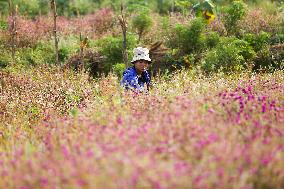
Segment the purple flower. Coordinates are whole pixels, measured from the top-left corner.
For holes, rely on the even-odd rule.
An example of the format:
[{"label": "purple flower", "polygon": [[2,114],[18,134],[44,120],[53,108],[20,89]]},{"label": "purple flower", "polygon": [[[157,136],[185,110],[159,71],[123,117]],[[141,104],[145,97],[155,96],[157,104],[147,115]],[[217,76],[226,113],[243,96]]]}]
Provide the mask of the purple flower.
[{"label": "purple flower", "polygon": [[265,103],[263,104],[262,105],[262,113],[266,112],[266,103]]}]

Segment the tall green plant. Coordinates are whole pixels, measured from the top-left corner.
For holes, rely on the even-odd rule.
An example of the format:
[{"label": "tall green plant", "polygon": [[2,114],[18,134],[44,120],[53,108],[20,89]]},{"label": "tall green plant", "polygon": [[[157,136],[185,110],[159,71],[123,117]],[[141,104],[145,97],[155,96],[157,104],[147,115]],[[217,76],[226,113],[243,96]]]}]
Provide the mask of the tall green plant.
[{"label": "tall green plant", "polygon": [[252,47],[245,41],[234,38],[223,38],[219,44],[214,48],[206,53],[204,58],[202,61],[202,69],[207,73],[221,71],[228,73],[239,71],[249,67],[252,64],[250,64],[256,56],[256,54]]},{"label": "tall green plant", "polygon": [[149,15],[149,11],[143,11],[137,15],[133,18],[132,23],[133,29],[137,32],[138,36],[138,43],[139,43],[143,35],[145,35],[150,29],[153,23],[153,21],[151,17]]},{"label": "tall green plant", "polygon": [[237,29],[237,25],[238,21],[240,21],[245,15],[247,10],[247,6],[244,2],[240,0],[241,1],[232,1],[234,2],[230,5],[229,6],[225,12],[224,21],[225,27],[228,33],[229,34],[231,35],[236,33]]},{"label": "tall green plant", "polygon": [[176,36],[173,40],[174,40],[174,43],[177,43],[179,49],[185,53],[188,54],[200,52],[204,47],[205,39],[204,31],[205,29],[205,23],[203,18],[195,18],[195,19],[191,21],[190,25],[186,26],[181,25],[177,25],[174,31],[174,32]]}]

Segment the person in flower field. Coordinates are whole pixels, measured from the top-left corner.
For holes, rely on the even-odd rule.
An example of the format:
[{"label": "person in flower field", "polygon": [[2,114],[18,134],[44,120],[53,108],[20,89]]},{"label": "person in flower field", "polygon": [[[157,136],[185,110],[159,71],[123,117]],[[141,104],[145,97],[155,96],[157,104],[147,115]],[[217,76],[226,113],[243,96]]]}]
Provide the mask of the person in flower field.
[{"label": "person in flower field", "polygon": [[152,62],[149,56],[149,51],[147,48],[139,47],[138,47],[133,50],[134,55],[132,61],[130,62],[134,65],[133,66],[126,69],[123,73],[123,77],[121,81],[121,85],[126,89],[129,89],[134,91],[145,92],[149,90],[150,83],[151,79],[149,74],[147,70],[148,70],[149,66]]}]

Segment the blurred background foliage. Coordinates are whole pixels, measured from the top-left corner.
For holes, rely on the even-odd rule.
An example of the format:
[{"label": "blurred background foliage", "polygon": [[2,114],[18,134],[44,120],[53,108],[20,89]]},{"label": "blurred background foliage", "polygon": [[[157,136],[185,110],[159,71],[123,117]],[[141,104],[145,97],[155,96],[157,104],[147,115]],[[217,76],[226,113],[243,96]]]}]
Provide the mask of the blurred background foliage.
[{"label": "blurred background foliage", "polygon": [[[154,44],[160,44],[152,49],[151,55],[153,62],[151,69],[153,74],[162,72],[167,73],[181,68],[196,69],[208,73],[221,71],[228,73],[249,69],[253,71],[272,71],[276,69],[283,69],[284,49],[283,45],[284,37],[284,2],[280,0],[249,0],[243,1],[223,0],[125,0],[56,0],[58,16],[57,20],[59,44],[59,57],[60,65],[78,70],[80,65],[84,65],[91,75],[96,76],[113,72],[120,76],[124,68],[122,55],[123,41],[121,27],[117,18],[121,13],[121,1],[127,25],[127,52],[129,61],[132,55],[132,49],[138,45],[152,48]],[[49,0],[12,0],[13,6],[17,8],[17,34],[15,43],[16,49],[16,63],[28,66],[32,66],[40,64],[54,64],[55,60],[52,33],[53,22],[51,14]],[[0,0],[0,70],[12,65],[11,55],[12,41],[11,33],[12,19],[9,5],[7,0]],[[80,34],[86,38],[87,44],[81,53],[80,44]]]}]

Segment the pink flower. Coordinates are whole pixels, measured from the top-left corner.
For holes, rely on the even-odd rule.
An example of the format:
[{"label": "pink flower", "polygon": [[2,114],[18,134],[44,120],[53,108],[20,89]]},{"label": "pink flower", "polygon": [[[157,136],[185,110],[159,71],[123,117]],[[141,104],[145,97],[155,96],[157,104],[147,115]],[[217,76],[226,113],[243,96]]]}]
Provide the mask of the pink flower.
[{"label": "pink flower", "polygon": [[263,104],[262,105],[262,113],[266,112],[266,103],[265,103]]},{"label": "pink flower", "polygon": [[264,156],[261,160],[261,164],[264,166],[266,166],[272,161],[273,157],[269,154],[265,155]]}]

